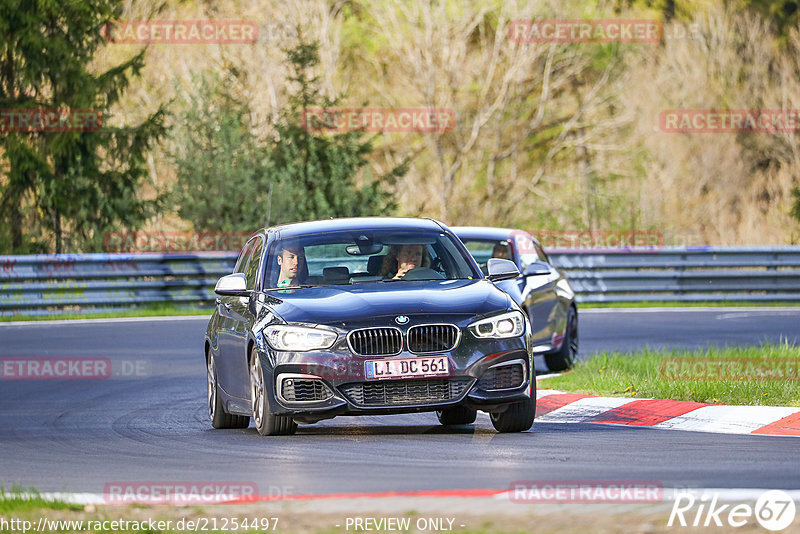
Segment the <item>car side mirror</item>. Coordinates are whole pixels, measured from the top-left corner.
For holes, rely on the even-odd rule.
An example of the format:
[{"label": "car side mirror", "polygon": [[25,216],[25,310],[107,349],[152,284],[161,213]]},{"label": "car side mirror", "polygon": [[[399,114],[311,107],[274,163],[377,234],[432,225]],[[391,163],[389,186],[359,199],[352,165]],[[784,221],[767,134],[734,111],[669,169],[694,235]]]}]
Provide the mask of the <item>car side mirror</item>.
[{"label": "car side mirror", "polygon": [[497,258],[490,258],[487,262],[488,279],[492,282],[512,279],[519,276],[520,272],[515,263],[509,260]]},{"label": "car side mirror", "polygon": [[246,278],[244,274],[238,273],[231,274],[221,277],[216,284],[215,289],[215,293],[222,296],[231,296],[248,297],[251,295],[251,291],[246,289]]},{"label": "car side mirror", "polygon": [[524,273],[526,276],[543,275],[547,275],[551,273],[551,270],[548,264],[544,262],[536,261],[538,262],[533,262],[527,265]]}]

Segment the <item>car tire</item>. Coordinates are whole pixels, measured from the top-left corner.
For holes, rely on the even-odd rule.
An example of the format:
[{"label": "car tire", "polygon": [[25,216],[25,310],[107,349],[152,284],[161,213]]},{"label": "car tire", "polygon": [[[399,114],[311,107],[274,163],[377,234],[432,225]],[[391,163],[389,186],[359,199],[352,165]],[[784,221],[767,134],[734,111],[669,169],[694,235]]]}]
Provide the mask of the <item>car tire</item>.
[{"label": "car tire", "polygon": [[561,349],[551,354],[544,355],[545,362],[549,370],[553,372],[559,372],[568,370],[573,366],[578,352],[578,320],[577,313],[574,307],[570,306],[568,314],[564,340]]},{"label": "car tire", "polygon": [[446,426],[471,424],[475,422],[477,415],[477,410],[472,409],[462,406],[456,406],[454,407],[436,411],[437,418],[441,424]]},{"label": "car tire", "polygon": [[499,433],[521,432],[529,430],[532,426],[534,421],[536,406],[535,390],[534,389],[533,396],[529,399],[509,405],[505,411],[501,412],[494,412],[489,415],[493,426]]},{"label": "car tire", "polygon": [[215,363],[213,355],[209,349],[206,356],[207,364],[207,390],[209,417],[213,428],[218,429],[247,428],[249,425],[250,417],[230,414],[225,411],[224,407],[219,395],[219,388]]},{"label": "car tire", "polygon": [[297,424],[291,417],[274,415],[269,410],[261,361],[254,346],[251,350],[249,363],[251,400],[253,408],[253,419],[257,430],[262,436],[293,435],[297,429]]}]

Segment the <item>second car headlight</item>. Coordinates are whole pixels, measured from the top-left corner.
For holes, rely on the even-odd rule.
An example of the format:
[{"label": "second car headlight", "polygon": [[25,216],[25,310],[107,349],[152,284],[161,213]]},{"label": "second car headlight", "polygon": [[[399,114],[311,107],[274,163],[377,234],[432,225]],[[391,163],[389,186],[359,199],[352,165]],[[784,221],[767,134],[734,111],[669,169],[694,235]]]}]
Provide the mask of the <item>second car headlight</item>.
[{"label": "second car headlight", "polygon": [[469,329],[476,337],[483,338],[502,338],[517,337],[523,334],[525,330],[525,319],[522,313],[518,311],[512,311],[477,321],[469,325]]},{"label": "second car headlight", "polygon": [[266,340],[273,349],[283,351],[299,351],[320,350],[329,348],[333,345],[337,338],[337,334],[333,331],[317,328],[287,325],[271,325],[264,329],[263,334]]}]

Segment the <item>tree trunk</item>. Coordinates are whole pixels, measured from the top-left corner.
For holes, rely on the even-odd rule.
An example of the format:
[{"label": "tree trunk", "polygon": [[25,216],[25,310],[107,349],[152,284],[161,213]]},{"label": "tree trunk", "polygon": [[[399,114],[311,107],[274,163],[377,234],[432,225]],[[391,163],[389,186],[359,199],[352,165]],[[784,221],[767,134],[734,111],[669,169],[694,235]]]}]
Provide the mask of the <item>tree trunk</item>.
[{"label": "tree trunk", "polygon": [[15,202],[13,201],[8,204],[10,233],[12,241],[11,253],[16,255],[24,251],[21,251],[23,239],[22,232],[22,214],[20,208],[20,202]]},{"label": "tree trunk", "polygon": [[62,242],[62,228],[61,223],[60,212],[56,211],[54,219],[54,229],[56,244],[56,254],[60,254],[63,253]]},{"label": "tree trunk", "polygon": [[665,22],[669,22],[674,18],[675,14],[675,0],[666,0],[663,10],[663,14]]}]

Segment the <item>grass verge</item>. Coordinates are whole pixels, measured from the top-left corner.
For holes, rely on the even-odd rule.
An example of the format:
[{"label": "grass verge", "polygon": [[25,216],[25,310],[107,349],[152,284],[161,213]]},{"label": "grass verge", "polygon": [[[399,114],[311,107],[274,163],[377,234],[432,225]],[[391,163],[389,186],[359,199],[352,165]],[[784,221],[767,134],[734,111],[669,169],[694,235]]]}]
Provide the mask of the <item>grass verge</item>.
[{"label": "grass verge", "polygon": [[603,353],[577,363],[571,372],[541,380],[539,387],[593,395],[681,400],[717,404],[785,406],[800,406],[800,347],[784,343],[748,347],[710,348],[706,350],[656,350],[646,349],[632,353]]},{"label": "grass verge", "polygon": [[735,301],[726,300],[722,301],[699,301],[693,302],[659,301],[620,302],[590,303],[592,302],[578,303],[579,309],[606,308],[651,308],[655,307],[678,308],[705,307],[800,307],[800,302],[792,301]]},{"label": "grass verge", "polygon": [[136,308],[119,310],[107,309],[95,312],[90,310],[79,313],[64,313],[32,316],[26,315],[0,316],[0,322],[29,321],[84,319],[97,319],[131,317],[179,316],[196,315],[206,315],[210,316],[213,311],[213,306],[203,307],[184,307],[172,305],[147,305]]},{"label": "grass verge", "polygon": [[83,510],[83,506],[71,504],[56,500],[49,500],[42,498],[38,492],[34,489],[26,490],[18,486],[14,486],[8,491],[0,487],[0,515],[16,515],[27,512],[34,512],[42,509],[53,510],[63,510],[74,511]]}]

